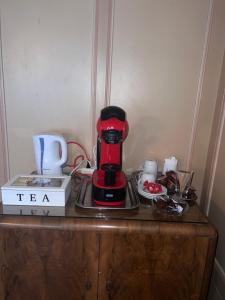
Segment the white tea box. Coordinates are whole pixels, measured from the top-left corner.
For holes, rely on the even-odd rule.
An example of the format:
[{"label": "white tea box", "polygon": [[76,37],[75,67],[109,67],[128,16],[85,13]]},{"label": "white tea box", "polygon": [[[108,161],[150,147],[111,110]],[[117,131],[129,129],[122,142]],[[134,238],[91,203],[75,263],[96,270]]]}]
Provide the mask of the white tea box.
[{"label": "white tea box", "polygon": [[7,183],[1,187],[2,199],[3,205],[19,205],[42,206],[65,206],[70,194],[71,188],[70,179],[72,178],[69,176],[60,176],[38,175],[17,175]]}]

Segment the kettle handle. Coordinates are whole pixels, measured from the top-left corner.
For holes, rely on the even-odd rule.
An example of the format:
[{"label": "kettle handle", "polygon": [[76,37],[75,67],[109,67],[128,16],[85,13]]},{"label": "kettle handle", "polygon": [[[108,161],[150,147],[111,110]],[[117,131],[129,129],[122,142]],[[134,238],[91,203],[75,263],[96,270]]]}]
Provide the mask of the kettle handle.
[{"label": "kettle handle", "polygon": [[55,162],[55,166],[62,166],[67,160],[67,144],[65,140],[62,136],[55,136],[54,139],[54,141],[59,142],[61,146],[61,159]]}]

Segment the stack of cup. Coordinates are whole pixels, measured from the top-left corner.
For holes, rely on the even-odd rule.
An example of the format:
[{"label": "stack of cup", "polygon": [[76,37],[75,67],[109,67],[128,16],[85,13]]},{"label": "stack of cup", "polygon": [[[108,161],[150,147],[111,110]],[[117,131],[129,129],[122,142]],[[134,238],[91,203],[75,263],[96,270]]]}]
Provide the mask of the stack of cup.
[{"label": "stack of cup", "polygon": [[141,176],[141,184],[143,185],[145,181],[151,182],[155,182],[157,177],[157,162],[154,160],[147,160],[144,162],[143,171],[143,172]]}]

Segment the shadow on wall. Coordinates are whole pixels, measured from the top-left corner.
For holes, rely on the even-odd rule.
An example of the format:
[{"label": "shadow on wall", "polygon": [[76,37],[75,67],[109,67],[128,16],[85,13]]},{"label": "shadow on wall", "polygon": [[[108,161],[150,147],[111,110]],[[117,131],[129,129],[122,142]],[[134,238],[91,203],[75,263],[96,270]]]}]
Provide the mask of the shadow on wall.
[{"label": "shadow on wall", "polygon": [[207,300],[221,300],[225,299],[225,287],[224,280],[221,276],[216,267],[214,266],[213,274],[212,275],[211,282],[209,290],[209,292]]},{"label": "shadow on wall", "polygon": [[130,168],[137,169],[141,165],[144,160],[149,159],[160,159],[157,157],[157,153],[151,150],[157,148],[155,147],[158,142],[159,138],[162,134],[162,124],[160,124],[158,119],[151,115],[138,114],[136,110],[132,110],[136,112],[135,114],[130,114],[128,119],[129,125],[129,132],[128,137],[124,144],[124,154],[123,159],[125,163],[125,168]]},{"label": "shadow on wall", "polygon": [[[224,207],[219,207],[216,202],[212,198],[209,214],[209,218],[211,222],[216,228],[218,231],[218,237],[219,235],[217,250],[216,257],[219,262],[224,270],[225,270],[225,254],[224,256],[225,250],[225,229],[224,231],[225,225],[225,204]],[[224,298],[225,300],[225,295]]]},{"label": "shadow on wall", "polygon": [[216,228],[218,231],[218,236],[219,236],[216,254],[216,258],[218,263],[219,263],[219,268],[222,268],[222,272],[218,270],[218,265],[214,270],[214,274],[212,278],[211,286],[208,300],[220,299],[219,296],[223,297],[221,299],[225,299],[225,278],[223,273],[225,272],[225,254],[224,256],[225,250],[225,229],[224,231],[225,225],[225,205],[222,207],[218,206],[215,199],[211,201],[210,211],[209,214],[209,218],[212,223]]}]

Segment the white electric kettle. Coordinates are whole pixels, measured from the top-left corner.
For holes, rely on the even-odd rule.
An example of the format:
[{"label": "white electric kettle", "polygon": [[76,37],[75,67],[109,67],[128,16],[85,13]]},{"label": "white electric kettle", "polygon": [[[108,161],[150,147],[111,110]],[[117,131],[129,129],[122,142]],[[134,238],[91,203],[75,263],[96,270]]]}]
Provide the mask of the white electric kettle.
[{"label": "white electric kettle", "polygon": [[[33,141],[35,156],[37,171],[38,175],[49,175],[58,176],[62,175],[62,165],[66,162],[67,158],[67,144],[64,138],[58,135],[41,134],[33,136]],[[60,154],[60,145],[61,147],[61,157]]]}]

